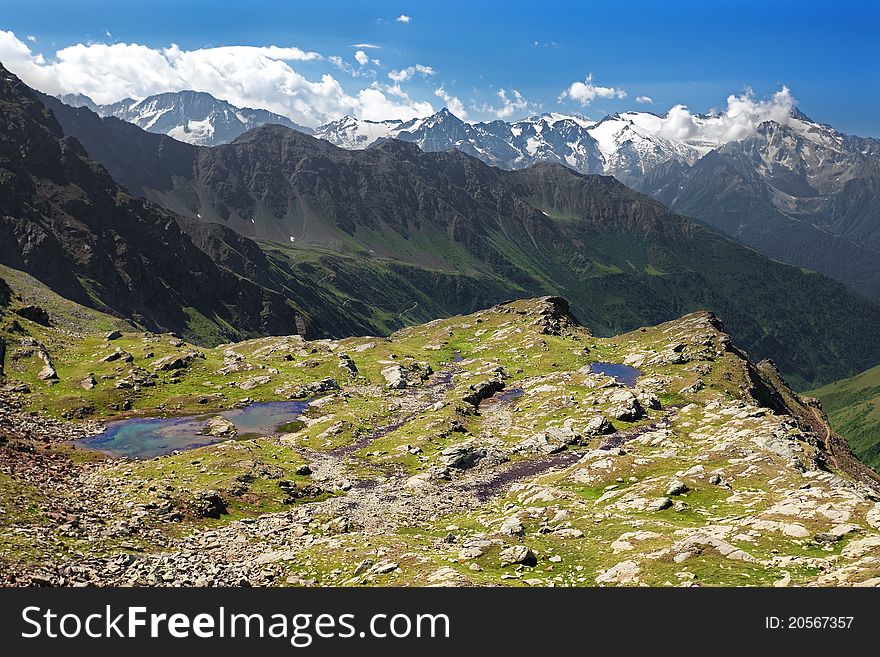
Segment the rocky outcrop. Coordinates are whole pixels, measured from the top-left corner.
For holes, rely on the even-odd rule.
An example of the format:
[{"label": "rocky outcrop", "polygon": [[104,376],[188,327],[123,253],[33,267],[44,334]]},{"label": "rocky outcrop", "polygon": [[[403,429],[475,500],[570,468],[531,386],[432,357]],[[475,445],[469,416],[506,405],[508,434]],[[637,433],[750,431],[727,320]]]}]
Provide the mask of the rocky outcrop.
[{"label": "rocky outcrop", "polygon": [[419,385],[429,377],[433,372],[429,365],[412,362],[408,364],[395,364],[382,369],[381,374],[385,380],[386,384],[388,388],[398,390],[413,386]]},{"label": "rocky outcrop", "polygon": [[43,326],[51,326],[51,320],[48,313],[41,307],[33,305],[29,305],[15,309],[13,312],[19,316]]}]

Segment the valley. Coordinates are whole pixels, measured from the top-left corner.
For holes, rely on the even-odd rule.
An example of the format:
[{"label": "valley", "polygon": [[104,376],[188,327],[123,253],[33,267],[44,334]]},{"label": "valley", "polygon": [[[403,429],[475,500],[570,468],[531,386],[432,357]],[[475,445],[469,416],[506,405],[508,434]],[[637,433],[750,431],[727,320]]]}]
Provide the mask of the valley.
[{"label": "valley", "polygon": [[[464,121],[449,110],[389,119],[321,110],[307,127],[293,120],[314,110],[302,104],[285,114],[239,106],[203,91],[175,90],[97,103],[82,93],[47,95],[0,65],[0,586],[663,586],[880,586],[880,277],[877,230],[880,141],[844,134],[801,113],[785,87],[767,101],[731,95],[726,111],[613,112],[598,120],[564,112],[539,112],[517,92],[495,96],[513,105],[490,121]],[[399,82],[436,75],[431,66],[415,65],[389,72],[394,88],[374,82],[351,104],[386,94],[409,102]],[[382,61],[359,49],[354,67],[291,48],[284,55],[362,75]],[[624,90],[594,85],[591,73],[556,98],[573,102],[579,92],[622,101]],[[463,114],[470,110],[440,87],[434,93]]]},{"label": "valley", "polygon": [[391,332],[407,324],[475,310],[515,297],[559,294],[569,299],[576,314],[597,334],[608,336],[705,308],[719,314],[737,339],[755,359],[772,357],[795,387],[803,389],[851,375],[880,362],[880,309],[827,278],[773,261],[629,189],[611,177],[580,174],[560,165],[543,162],[515,172],[494,168],[459,151],[425,153],[414,145],[393,139],[366,150],[349,151],[279,125],[264,125],[225,145],[199,149],[40,95],[52,107],[64,131],[71,133],[129,192],[142,195],[179,217],[178,224],[215,264],[280,295],[294,305],[309,338]]}]

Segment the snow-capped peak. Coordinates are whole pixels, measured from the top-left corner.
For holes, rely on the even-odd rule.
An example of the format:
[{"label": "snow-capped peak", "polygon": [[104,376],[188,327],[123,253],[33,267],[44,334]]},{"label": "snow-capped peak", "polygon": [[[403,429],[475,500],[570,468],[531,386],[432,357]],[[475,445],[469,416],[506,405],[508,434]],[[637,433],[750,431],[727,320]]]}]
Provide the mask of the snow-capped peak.
[{"label": "snow-capped peak", "polygon": [[230,142],[248,130],[270,123],[276,123],[305,132],[312,131],[296,124],[286,117],[262,109],[240,108],[204,92],[185,90],[158,94],[140,100],[126,99],[107,105],[95,105],[87,97],[79,95],[67,95],[60,98],[63,102],[76,106],[85,106],[103,116],[113,116],[131,122],[148,131],[168,135],[179,140],[194,144],[211,146]]}]

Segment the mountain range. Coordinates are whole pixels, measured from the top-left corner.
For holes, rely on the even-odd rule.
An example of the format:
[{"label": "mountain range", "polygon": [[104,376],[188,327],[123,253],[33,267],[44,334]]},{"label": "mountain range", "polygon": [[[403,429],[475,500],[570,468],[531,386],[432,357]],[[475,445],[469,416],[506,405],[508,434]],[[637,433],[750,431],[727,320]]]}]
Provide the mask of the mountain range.
[{"label": "mountain range", "polygon": [[318,128],[314,134],[344,148],[363,148],[386,137],[415,143],[428,152],[456,148],[494,166],[515,169],[546,161],[563,164],[583,173],[611,174],[629,186],[657,198],[671,208],[720,229],[773,258],[830,275],[873,300],[880,300],[880,223],[876,219],[880,210],[880,140],[845,135],[794,110],[782,122],[770,120],[761,123],[754,133],[737,139],[705,136],[719,133],[710,129],[718,116],[693,117],[697,136],[670,138],[667,117],[645,112],[624,112],[593,122],[580,117],[550,113],[513,122],[466,123],[445,110],[421,120],[373,122],[346,117]]},{"label": "mountain range", "polygon": [[185,144],[44,96],[66,135],[73,137],[132,194],[145,197],[179,218],[177,223],[215,264],[292,301],[312,335],[343,335],[358,332],[386,333],[406,324],[479,308],[508,298],[556,293],[569,297],[574,312],[597,333],[610,334],[669,319],[695,309],[708,308],[722,316],[734,335],[756,357],[773,356],[784,373],[798,386],[823,383],[865,369],[880,360],[880,309],[825,278],[776,263],[628,188],[610,176],[584,175],[560,164],[542,163],[513,171],[490,166],[458,150],[432,153],[400,140],[385,140],[365,150],[347,150],[280,125],[264,125],[225,145],[208,148]]},{"label": "mountain range", "polygon": [[347,116],[311,130],[269,111],[239,108],[202,92],[180,91],[99,106],[81,94],[67,94],[60,99],[71,106],[88,108],[103,117],[117,117],[152,132],[194,145],[211,146],[229,143],[249,130],[267,124],[283,125],[313,135],[346,149],[363,149],[389,138],[416,143],[423,151],[436,152],[454,148],[499,168],[520,169],[541,162],[558,162],[579,172],[612,175],[630,187],[653,196],[671,208],[720,229],[770,257],[831,276],[874,301],[880,301],[880,226],[875,219],[880,208],[880,140],[845,135],[793,109],[786,116],[766,121],[747,134],[733,136],[722,128],[720,115],[693,116],[687,131],[671,129],[668,115],[629,111],[593,121],[581,116],[547,113],[515,121],[464,122],[446,109],[426,118],[374,121]]},{"label": "mountain range", "polygon": [[203,92],[185,90],[154,95],[138,100],[127,98],[110,104],[98,105],[84,94],[65,94],[59,97],[64,102],[74,107],[86,107],[103,117],[112,116],[132,123],[145,130],[159,134],[166,134],[182,142],[208,146],[227,143],[246,131],[270,123],[278,124],[309,133],[310,129],[295,123],[286,117],[263,109],[240,108]]}]

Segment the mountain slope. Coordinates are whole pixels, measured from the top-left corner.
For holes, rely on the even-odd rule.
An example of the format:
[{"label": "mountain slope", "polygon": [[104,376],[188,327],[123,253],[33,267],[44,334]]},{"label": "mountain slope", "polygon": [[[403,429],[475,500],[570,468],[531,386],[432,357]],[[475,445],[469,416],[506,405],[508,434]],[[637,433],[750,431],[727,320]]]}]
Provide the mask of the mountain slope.
[{"label": "mountain slope", "polygon": [[673,126],[669,115],[660,116],[647,112],[623,112],[595,122],[550,113],[514,122],[464,123],[445,110],[430,117],[411,121],[366,122],[347,117],[318,128],[314,134],[344,148],[363,148],[385,137],[417,143],[425,151],[442,151],[453,147],[495,166],[514,169],[545,161],[562,163],[583,173],[606,173],[634,188],[654,196],[672,208],[721,229],[771,257],[829,275],[876,301],[880,300],[880,179],[880,141],[843,135],[828,125],[818,124],[795,109],[784,119],[763,122],[752,135],[727,129],[720,115],[691,116],[686,126]]},{"label": "mountain slope", "polygon": [[140,100],[127,99],[105,105],[98,105],[82,94],[68,94],[61,97],[62,101],[75,107],[86,107],[102,116],[112,116],[132,123],[150,132],[167,135],[183,142],[208,146],[227,143],[247,131],[265,124],[278,124],[309,133],[310,129],[299,125],[284,116],[262,109],[240,108],[203,92],[185,90],[154,95]]},{"label": "mountain slope", "polygon": [[82,304],[115,312],[154,330],[173,330],[202,340],[213,341],[258,333],[289,333],[295,326],[296,309],[283,297],[217,266],[181,232],[173,217],[142,200],[125,194],[101,166],[90,159],[78,141],[65,135],[52,114],[19,79],[0,68],[0,263],[28,272],[65,297]]},{"label": "mountain slope", "polygon": [[754,136],[727,144],[711,152],[693,164],[665,178],[645,179],[639,187],[680,212],[696,217],[727,232],[771,257],[812,269],[833,277],[874,300],[880,299],[880,224],[875,220],[880,214],[880,161],[874,141],[846,137],[826,128],[817,134],[814,128],[796,128],[770,122],[760,125]]},{"label": "mountain slope", "polygon": [[[575,313],[597,332],[609,334],[660,321],[703,307],[717,311],[754,357],[772,357],[798,387],[853,373],[880,360],[880,343],[864,336],[880,336],[879,310],[826,279],[775,263],[674,213],[608,177],[582,176],[565,167],[545,164],[514,172],[493,168],[460,152],[424,153],[414,145],[391,139],[370,149],[351,151],[279,126],[264,126],[227,145],[191,150],[185,159],[191,172],[148,181],[138,192],[190,218],[219,223],[244,235],[275,243],[263,246],[275,266],[336,295],[342,314],[357,308],[359,320],[381,332],[403,321],[422,321],[451,312],[461,312],[513,296],[560,293],[570,298]],[[151,170],[150,160],[161,151],[157,136],[145,135],[152,147],[131,149],[130,163],[144,157],[145,165],[132,169],[108,161],[125,182]],[[120,133],[106,120],[95,122],[83,143],[98,143],[112,157],[108,142],[120,142]],[[403,279],[422,280],[426,289],[419,295]],[[80,123],[66,118],[64,109],[58,112],[65,127],[75,131]]]},{"label": "mountain slope", "polygon": [[819,399],[827,412],[830,422],[837,432],[845,436],[853,451],[863,462],[880,471],[880,365],[853,377],[835,382],[807,393]]},{"label": "mountain slope", "polygon": [[[682,125],[676,109],[665,115],[633,111],[614,114],[596,122],[580,117],[549,113],[512,122],[465,123],[445,109],[431,116],[410,120],[368,121],[347,116],[317,128],[315,135],[345,149],[363,149],[389,138],[412,142],[427,152],[457,149],[494,166],[516,170],[541,162],[558,162],[583,173],[606,173],[678,210],[724,231],[773,258],[829,275],[876,302],[880,300],[880,224],[876,220],[880,207],[880,141],[844,135],[792,108],[785,117],[778,113],[755,130],[731,127],[725,114],[689,115]],[[64,97],[69,103],[107,113],[81,94]],[[146,122],[117,108],[116,114],[147,126],[159,115],[151,111]]]}]

